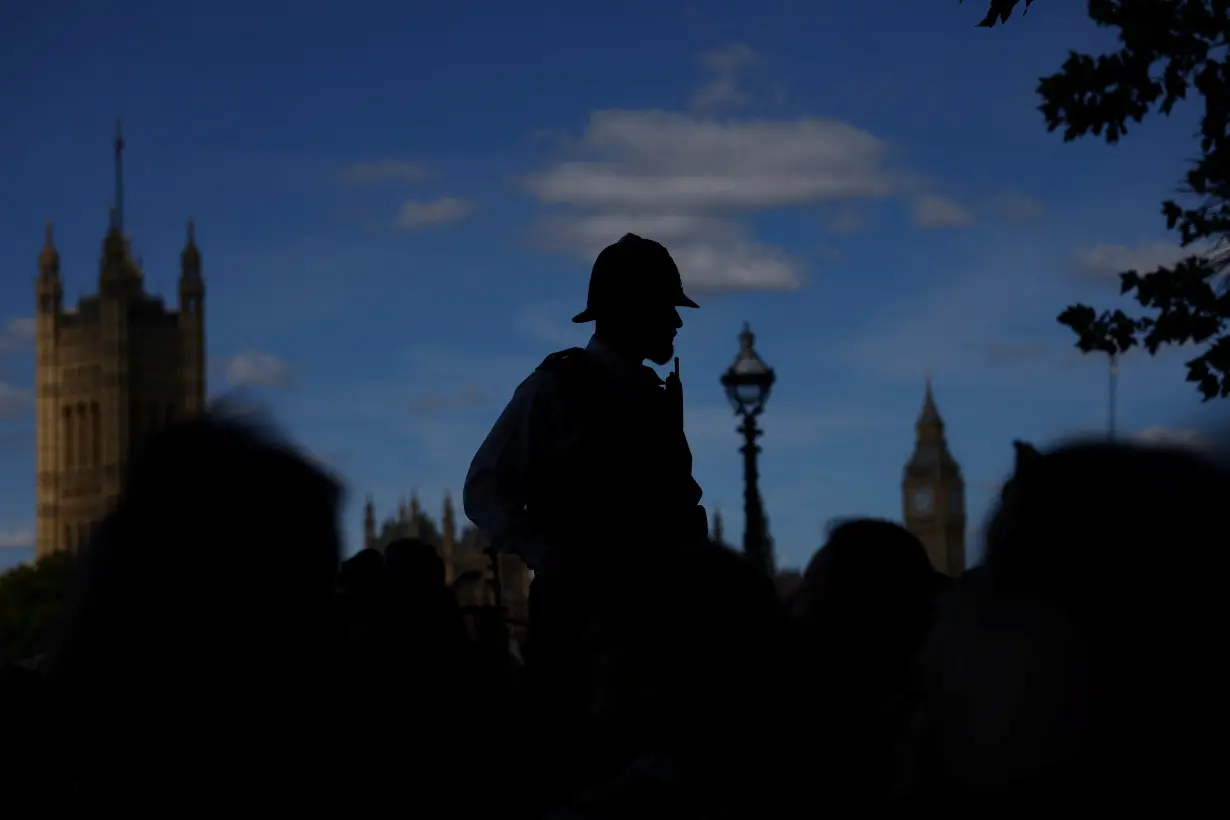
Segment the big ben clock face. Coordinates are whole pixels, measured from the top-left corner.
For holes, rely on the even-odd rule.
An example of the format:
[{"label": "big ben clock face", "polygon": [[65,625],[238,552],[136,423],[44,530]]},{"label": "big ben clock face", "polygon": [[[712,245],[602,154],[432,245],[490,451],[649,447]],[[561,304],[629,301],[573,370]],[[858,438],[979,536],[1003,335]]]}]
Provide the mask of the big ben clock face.
[{"label": "big ben clock face", "polygon": [[931,489],[921,489],[914,492],[911,499],[912,506],[915,512],[922,514],[930,513],[934,506],[934,497]]}]

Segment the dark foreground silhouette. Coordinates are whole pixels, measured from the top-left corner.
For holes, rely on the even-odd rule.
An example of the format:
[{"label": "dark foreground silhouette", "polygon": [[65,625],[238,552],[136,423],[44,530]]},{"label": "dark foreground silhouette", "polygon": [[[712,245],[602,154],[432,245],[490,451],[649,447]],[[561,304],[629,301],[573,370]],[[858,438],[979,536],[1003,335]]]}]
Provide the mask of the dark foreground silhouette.
[{"label": "dark foreground silhouette", "polygon": [[[892,522],[855,520],[835,526],[791,600],[780,602],[770,579],[736,553],[708,544],[661,552],[661,560],[600,589],[563,585],[537,592],[523,667],[497,611],[467,626],[432,547],[410,540],[339,562],[337,520],[340,487],[267,431],[214,415],[166,430],[134,467],[127,495],[74,563],[70,601],[57,637],[37,663],[15,664],[3,672],[5,783],[11,805],[57,811],[321,810],[388,811],[428,817],[776,817],[828,811],[854,815],[894,807],[1178,805],[1207,797],[1225,677],[1213,633],[1219,576],[1204,566],[1226,538],[1220,504],[1228,497],[1226,473],[1196,454],[1121,444],[1076,444],[1024,457],[989,525],[986,562],[953,583],[933,574],[918,541]],[[554,625],[557,612],[581,622]]]}]

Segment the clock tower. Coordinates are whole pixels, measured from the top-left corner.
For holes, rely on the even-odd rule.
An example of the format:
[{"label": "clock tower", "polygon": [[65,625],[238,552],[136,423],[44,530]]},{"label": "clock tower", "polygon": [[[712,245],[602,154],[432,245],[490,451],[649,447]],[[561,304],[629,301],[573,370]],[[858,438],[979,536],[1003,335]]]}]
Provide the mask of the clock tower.
[{"label": "clock tower", "polygon": [[928,377],[922,410],[916,423],[916,442],[913,454],[905,467],[902,482],[903,517],[906,528],[922,542],[933,565],[937,570],[951,577],[958,577],[965,570],[965,540],[966,524],[964,484],[959,466],[948,449],[943,422],[934,403],[930,378]]}]

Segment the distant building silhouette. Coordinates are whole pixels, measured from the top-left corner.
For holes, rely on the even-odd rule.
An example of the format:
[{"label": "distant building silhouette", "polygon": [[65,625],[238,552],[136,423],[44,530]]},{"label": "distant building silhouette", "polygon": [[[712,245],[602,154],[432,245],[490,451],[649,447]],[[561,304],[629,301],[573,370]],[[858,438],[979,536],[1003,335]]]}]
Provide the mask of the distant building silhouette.
[{"label": "distant building silhouette", "polygon": [[97,294],[81,298],[75,308],[64,308],[59,254],[48,221],[36,285],[36,553],[39,558],[57,550],[77,549],[119,496],[132,449],[174,419],[203,411],[205,395],[204,289],[201,254],[194,241],[193,222],[188,223],[187,240],[181,256],[178,311],[166,309],[161,298],[145,293],[142,266],[134,261],[123,221],[122,138],[117,129],[115,144],[115,198],[108,229],[102,243]]},{"label": "distant building silhouette", "polygon": [[965,570],[965,536],[966,532],[965,487],[960,468],[948,448],[944,426],[933,397],[931,381],[927,378],[923,407],[916,423],[916,442],[914,452],[905,467],[902,482],[903,517],[906,528],[922,541],[933,566],[939,571],[954,578]]},{"label": "distant building silhouette", "polygon": [[716,545],[729,547],[730,545],[725,542],[723,520],[720,509],[715,509],[712,519],[710,534],[710,541]]},{"label": "distant building silhouette", "polygon": [[528,616],[529,570],[520,559],[510,554],[498,555],[498,570],[486,550],[487,542],[477,528],[468,525],[458,531],[454,506],[450,497],[446,492],[439,527],[422,509],[416,494],[412,493],[408,503],[404,499],[399,502],[396,514],[378,523],[373,499],[369,497],[365,505],[363,546],[381,551],[391,542],[400,538],[418,538],[434,546],[444,564],[446,582],[454,585],[458,595],[458,602],[464,607],[492,606],[496,604],[497,586],[500,602],[512,619],[524,623]]}]

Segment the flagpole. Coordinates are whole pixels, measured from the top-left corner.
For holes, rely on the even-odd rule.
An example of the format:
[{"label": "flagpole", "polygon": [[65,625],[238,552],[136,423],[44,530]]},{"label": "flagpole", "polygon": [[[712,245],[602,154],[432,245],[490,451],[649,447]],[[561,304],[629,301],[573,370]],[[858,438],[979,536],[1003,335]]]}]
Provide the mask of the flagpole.
[{"label": "flagpole", "polygon": [[1109,357],[1108,405],[1108,437],[1113,440],[1116,434],[1116,412],[1117,390],[1118,362],[1117,354],[1111,353]]}]

